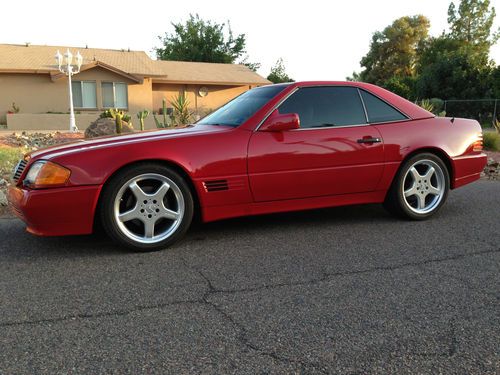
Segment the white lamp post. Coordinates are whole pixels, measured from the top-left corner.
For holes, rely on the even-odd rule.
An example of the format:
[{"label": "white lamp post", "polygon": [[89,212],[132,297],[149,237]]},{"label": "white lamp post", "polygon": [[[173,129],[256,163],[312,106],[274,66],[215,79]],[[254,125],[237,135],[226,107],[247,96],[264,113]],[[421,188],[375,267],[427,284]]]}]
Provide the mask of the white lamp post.
[{"label": "white lamp post", "polygon": [[70,106],[70,132],[74,132],[78,131],[76,124],[73,104],[72,87],[72,75],[79,73],[83,61],[83,57],[81,55],[78,51],[75,57],[75,65],[72,65],[73,60],[73,56],[68,48],[64,56],[58,50],[55,56],[59,71],[67,76],[68,76],[69,98]]}]

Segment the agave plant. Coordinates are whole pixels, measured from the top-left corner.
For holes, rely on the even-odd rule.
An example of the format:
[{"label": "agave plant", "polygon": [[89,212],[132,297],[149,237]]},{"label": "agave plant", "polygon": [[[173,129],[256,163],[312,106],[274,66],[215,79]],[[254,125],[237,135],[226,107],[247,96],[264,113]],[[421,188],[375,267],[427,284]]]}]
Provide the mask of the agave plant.
[{"label": "agave plant", "polygon": [[429,112],[433,112],[435,108],[432,102],[428,99],[425,99],[421,101],[419,105],[421,107]]},{"label": "agave plant", "polygon": [[184,92],[172,98],[170,102],[174,110],[173,113],[173,117],[176,125],[184,125],[188,124],[191,120],[193,112],[189,110],[189,101]]}]

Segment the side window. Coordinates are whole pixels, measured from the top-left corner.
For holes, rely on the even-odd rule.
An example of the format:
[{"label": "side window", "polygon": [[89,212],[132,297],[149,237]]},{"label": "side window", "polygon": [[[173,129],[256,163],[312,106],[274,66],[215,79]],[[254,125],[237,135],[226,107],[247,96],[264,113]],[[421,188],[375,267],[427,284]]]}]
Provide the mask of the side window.
[{"label": "side window", "polygon": [[406,120],[408,118],[402,114],[397,110],[391,106],[375,96],[363,90],[359,90],[363,99],[366,109],[369,121],[371,123],[398,121]]},{"label": "side window", "polygon": [[278,109],[281,114],[288,113],[298,113],[300,120],[301,128],[327,127],[366,124],[366,118],[360,97],[356,88],[350,87],[306,87],[300,89],[285,101]]}]

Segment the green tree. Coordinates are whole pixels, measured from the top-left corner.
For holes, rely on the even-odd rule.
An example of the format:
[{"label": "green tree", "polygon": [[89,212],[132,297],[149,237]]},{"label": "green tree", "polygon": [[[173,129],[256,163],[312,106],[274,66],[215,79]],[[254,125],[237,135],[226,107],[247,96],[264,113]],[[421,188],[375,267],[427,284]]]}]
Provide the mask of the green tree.
[{"label": "green tree", "polygon": [[162,43],[163,47],[155,48],[157,58],[161,60],[191,61],[198,62],[227,63],[235,63],[237,59],[241,58],[245,52],[246,38],[245,34],[241,34],[234,36],[230,26],[223,23],[219,24],[214,22],[201,19],[198,15],[190,15],[188,20],[184,23],[171,23],[174,29],[174,33],[166,33],[164,37],[159,37]]},{"label": "green tree", "polygon": [[491,69],[486,69],[477,65],[472,56],[463,51],[459,51],[452,54],[443,54],[441,58],[428,65],[423,68],[418,80],[416,87],[416,96],[420,98],[468,99],[475,99],[492,97],[493,92],[493,88],[491,84]]},{"label": "green tree", "polygon": [[415,94],[415,89],[417,78],[413,76],[404,76],[406,77],[399,76],[395,76],[390,78],[383,83],[383,87],[390,91],[395,93],[403,97],[407,98],[411,100],[416,100],[417,98]]},{"label": "green tree", "polygon": [[[491,75],[491,79],[493,90],[493,94],[494,98],[499,99],[500,97],[500,65],[499,65],[492,71]],[[500,111],[499,109],[498,117],[500,118]]]},{"label": "green tree", "polygon": [[458,40],[451,38],[449,34],[444,33],[437,37],[432,37],[428,38],[419,46],[418,53],[418,60],[416,69],[417,75],[421,73],[423,69],[433,64],[449,58],[457,54],[460,49],[460,43]]},{"label": "green tree", "polygon": [[457,10],[454,2],[450,3],[448,11],[448,21],[450,28],[449,38],[459,42],[461,47],[476,60],[478,64],[483,64],[488,62],[490,47],[495,44],[499,37],[499,32],[492,32],[492,28],[496,13],[494,7],[490,7],[490,0],[461,0]]},{"label": "green tree", "polygon": [[287,75],[285,68],[284,63],[282,58],[279,58],[276,63],[271,69],[270,73],[267,78],[270,81],[274,83],[294,82],[294,80]]},{"label": "green tree", "polygon": [[385,86],[387,81],[397,79],[399,82],[396,86],[403,84],[405,90],[409,89],[406,79],[415,75],[418,57],[417,52],[420,46],[427,38],[430,25],[430,21],[422,15],[401,17],[385,28],[382,32],[378,31],[374,33],[371,42],[369,52],[362,58],[360,63],[364,70],[360,73],[358,78],[362,81],[373,83],[378,85]]},{"label": "green tree", "polygon": [[419,75],[418,82],[416,86],[416,95],[421,98],[436,97],[451,99],[469,99],[490,98],[496,95],[497,79],[495,66],[489,59],[490,46],[498,40],[498,34],[491,31],[495,15],[495,9],[490,7],[490,0],[461,0],[457,10],[453,2],[449,5],[448,16],[450,32],[425,41],[419,51],[420,56],[417,70]]},{"label": "green tree", "polygon": [[250,57],[246,56],[238,63],[245,66],[255,72],[261,67],[261,63],[249,62],[249,58]]}]

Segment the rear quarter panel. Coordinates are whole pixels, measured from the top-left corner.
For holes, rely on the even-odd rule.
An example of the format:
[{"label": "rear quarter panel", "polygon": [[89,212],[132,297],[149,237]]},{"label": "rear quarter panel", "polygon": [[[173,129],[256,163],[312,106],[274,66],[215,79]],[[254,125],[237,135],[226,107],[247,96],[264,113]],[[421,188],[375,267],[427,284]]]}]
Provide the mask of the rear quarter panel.
[{"label": "rear quarter panel", "polygon": [[386,169],[379,189],[388,189],[402,161],[409,156],[421,150],[427,150],[445,154],[451,167],[450,175],[452,188],[460,186],[468,179],[473,180],[478,178],[486,162],[486,156],[479,151],[473,151],[473,145],[481,136],[481,126],[474,120],[456,118],[452,123],[450,118],[437,117],[426,119],[376,125],[384,140]]}]

